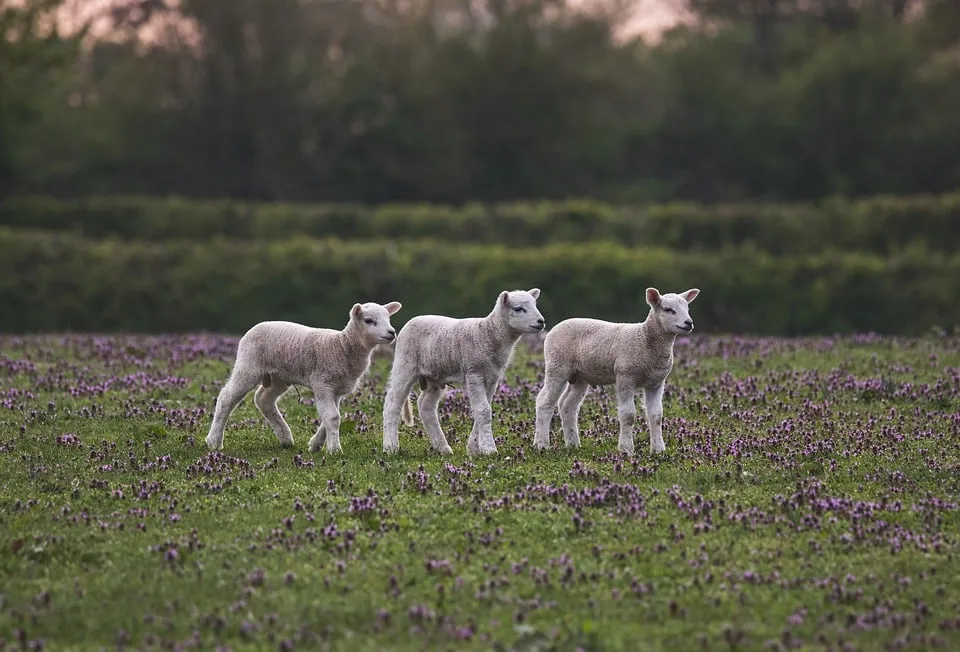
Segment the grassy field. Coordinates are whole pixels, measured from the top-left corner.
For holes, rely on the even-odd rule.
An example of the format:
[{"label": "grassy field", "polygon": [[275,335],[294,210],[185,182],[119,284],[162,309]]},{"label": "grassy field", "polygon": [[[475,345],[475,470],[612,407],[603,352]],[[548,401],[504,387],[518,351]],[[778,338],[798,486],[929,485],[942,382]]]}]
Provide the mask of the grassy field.
[{"label": "grassy field", "polygon": [[0,337],[0,649],[236,649],[438,650],[443,649],[582,650],[960,649],[960,338],[889,339],[870,336],[793,340],[697,336],[679,340],[664,402],[666,455],[651,459],[642,426],[635,459],[616,453],[616,409],[611,393],[592,389],[581,413],[582,450],[565,452],[555,418],[551,453],[532,451],[533,407],[543,362],[537,354],[519,350],[493,406],[499,457],[470,460],[464,450],[470,424],[464,395],[454,390],[441,405],[441,419],[455,454],[443,460],[430,451],[422,429],[401,428],[401,454],[386,458],[380,451],[380,411],[388,361],[378,361],[359,392],[344,402],[343,456],[307,453],[315,415],[309,391],[291,392],[280,402],[296,438],[295,449],[281,449],[248,395],[228,425],[223,452],[209,453],[203,443],[218,389],[227,376],[236,339],[201,335],[177,337]]}]

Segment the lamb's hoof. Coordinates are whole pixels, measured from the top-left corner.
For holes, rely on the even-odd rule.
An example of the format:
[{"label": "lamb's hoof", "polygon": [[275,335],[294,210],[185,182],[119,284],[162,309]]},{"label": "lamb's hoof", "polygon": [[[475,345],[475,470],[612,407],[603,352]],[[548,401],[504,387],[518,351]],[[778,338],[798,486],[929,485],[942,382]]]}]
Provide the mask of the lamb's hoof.
[{"label": "lamb's hoof", "polygon": [[543,441],[535,439],[533,443],[534,448],[538,451],[544,451],[550,449],[550,445],[549,441]]},{"label": "lamb's hoof", "polygon": [[494,455],[498,454],[498,450],[496,446],[490,447],[485,447],[481,446],[479,449],[479,454],[485,456],[490,455]]},{"label": "lamb's hoof", "polygon": [[453,454],[452,448],[448,445],[443,446],[443,447],[436,449],[439,454],[443,456],[448,456]]},{"label": "lamb's hoof", "polygon": [[327,454],[343,454],[342,446],[338,445],[334,447],[327,446],[326,449]]},{"label": "lamb's hoof", "polygon": [[282,448],[292,448],[294,445],[294,441],[291,437],[290,439],[283,439],[279,440],[279,443]]},{"label": "lamb's hoof", "polygon": [[664,445],[660,445],[658,446],[651,446],[650,449],[651,454],[657,455],[662,453],[665,452],[665,447]]},{"label": "lamb's hoof", "polygon": [[396,454],[399,450],[399,444],[383,444],[383,452],[387,454]]},{"label": "lamb's hoof", "polygon": [[322,450],[325,442],[322,440],[317,440],[316,438],[312,438],[308,444],[308,448],[309,452],[313,453],[318,452]]},{"label": "lamb's hoof", "polygon": [[634,455],[634,446],[627,446],[621,443],[622,444],[618,444],[618,451],[626,454],[632,456]]},{"label": "lamb's hoof", "polygon": [[222,448],[222,440],[219,441],[208,436],[205,441],[210,451],[215,451]]},{"label": "lamb's hoof", "polygon": [[580,449],[581,443],[579,437],[575,435],[576,436],[565,438],[565,444],[566,448],[571,449]]}]

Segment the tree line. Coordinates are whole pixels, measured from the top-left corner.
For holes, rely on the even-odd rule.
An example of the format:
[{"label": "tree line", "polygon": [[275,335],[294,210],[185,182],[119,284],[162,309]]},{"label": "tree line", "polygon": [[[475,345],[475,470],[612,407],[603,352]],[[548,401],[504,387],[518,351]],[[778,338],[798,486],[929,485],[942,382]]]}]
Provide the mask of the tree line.
[{"label": "tree line", "polygon": [[621,33],[626,17],[644,7],[627,0],[586,3],[551,0],[126,0],[105,16],[109,30],[67,35],[50,30],[49,13],[65,6],[63,0],[32,0],[0,4],[0,195],[36,194],[60,197],[130,194],[300,202],[488,202],[525,199],[593,198],[611,202],[768,200],[805,201],[840,195],[940,193],[960,186],[960,5],[953,0],[681,0],[689,22],[652,40]]}]

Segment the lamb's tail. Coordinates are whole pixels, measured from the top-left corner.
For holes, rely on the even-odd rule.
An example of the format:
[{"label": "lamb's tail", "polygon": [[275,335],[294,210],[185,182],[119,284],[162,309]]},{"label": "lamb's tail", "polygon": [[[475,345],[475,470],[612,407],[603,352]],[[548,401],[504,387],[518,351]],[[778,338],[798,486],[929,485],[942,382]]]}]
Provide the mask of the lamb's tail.
[{"label": "lamb's tail", "polygon": [[412,401],[408,393],[408,395],[403,405],[402,413],[401,417],[404,424],[408,426],[413,426],[414,422],[412,410]]}]

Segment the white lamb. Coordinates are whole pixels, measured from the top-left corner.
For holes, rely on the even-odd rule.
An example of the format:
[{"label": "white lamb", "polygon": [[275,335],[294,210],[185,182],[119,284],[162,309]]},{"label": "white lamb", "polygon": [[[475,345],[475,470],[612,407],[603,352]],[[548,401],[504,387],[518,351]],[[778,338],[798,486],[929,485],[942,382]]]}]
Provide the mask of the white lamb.
[{"label": "white lamb", "polygon": [[286,321],[267,321],[256,324],[239,341],[236,360],[229,378],[219,394],[211,427],[205,442],[211,450],[222,448],[225,425],[231,413],[249,391],[260,385],[253,401],[271,427],[282,445],[293,445],[292,434],[277,406],[277,401],[291,385],[307,386],[313,391],[321,424],[308,443],[309,451],[319,451],[326,441],[327,452],[341,452],[339,436],[340,415],[339,408],[342,399],[353,392],[370,364],[371,353],[378,345],[394,341],[396,334],[389,317],[401,309],[399,301],[383,305],[373,303],[355,304],[350,311],[348,324],[341,330],[314,328]]},{"label": "white lamb", "polygon": [[690,333],[694,328],[688,307],[701,291],[693,288],[680,294],[669,293],[661,295],[656,288],[647,288],[646,299],[651,308],[646,320],[640,323],[613,323],[596,319],[574,318],[560,322],[547,334],[544,345],[545,381],[536,401],[535,448],[545,449],[550,447],[550,427],[558,397],[562,429],[567,447],[577,448],[580,444],[577,420],[588,386],[616,386],[620,427],[618,450],[630,454],[634,452],[633,430],[636,419],[635,393],[643,390],[652,454],[665,450],[661,431],[663,385],[673,366],[673,344],[678,333]]},{"label": "white lamb", "polygon": [[[546,323],[535,305],[541,291],[536,288],[527,291],[502,291],[491,312],[486,317],[458,319],[434,315],[417,316],[408,321],[399,332],[383,412],[383,451],[395,452],[399,449],[398,430],[401,408],[410,406],[410,392],[418,381],[422,391],[418,399],[418,410],[433,448],[444,456],[452,453],[439,422],[438,406],[445,384],[463,384],[471,406],[473,424],[467,447],[469,455],[494,454],[498,451],[493,437],[491,401],[509,363],[518,339],[525,333],[543,331]],[[407,409],[403,418],[407,425],[413,425],[412,410]]]}]

